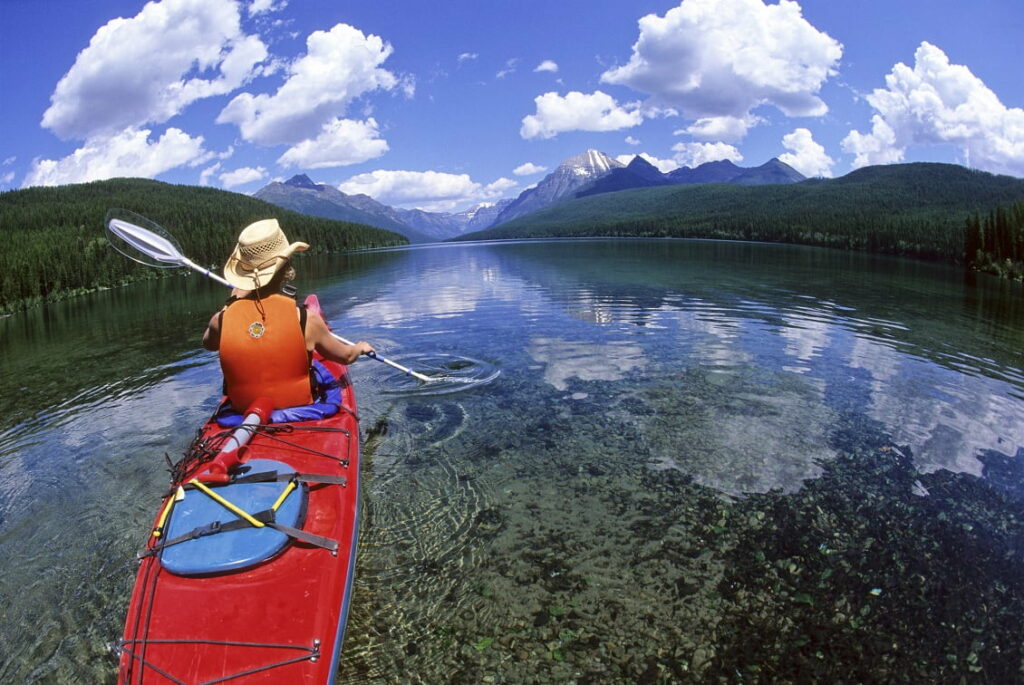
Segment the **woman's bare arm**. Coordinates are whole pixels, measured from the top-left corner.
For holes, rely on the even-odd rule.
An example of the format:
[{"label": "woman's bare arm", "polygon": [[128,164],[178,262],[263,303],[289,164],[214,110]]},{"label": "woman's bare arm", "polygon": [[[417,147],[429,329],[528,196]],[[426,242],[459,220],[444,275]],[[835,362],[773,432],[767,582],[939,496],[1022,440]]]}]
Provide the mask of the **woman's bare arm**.
[{"label": "woman's bare arm", "polygon": [[348,365],[353,363],[363,354],[375,353],[374,348],[365,341],[360,341],[352,345],[347,345],[333,336],[323,319],[317,314],[310,312],[307,317],[306,332],[307,349],[319,352],[325,358]]},{"label": "woman's bare arm", "polygon": [[212,316],[204,333],[202,343],[205,349],[215,351],[219,350],[220,330],[220,312],[218,311]]}]

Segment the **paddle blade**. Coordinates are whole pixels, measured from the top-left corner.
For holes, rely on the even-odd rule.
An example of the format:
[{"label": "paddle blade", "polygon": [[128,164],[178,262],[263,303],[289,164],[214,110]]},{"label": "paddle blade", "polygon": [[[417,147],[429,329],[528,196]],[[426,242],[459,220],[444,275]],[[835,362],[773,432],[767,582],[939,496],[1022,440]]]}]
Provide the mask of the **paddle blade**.
[{"label": "paddle blade", "polygon": [[106,215],[105,226],[108,240],[113,248],[128,258],[140,263],[161,268],[172,268],[186,265],[182,252],[174,238],[161,227],[148,219],[131,211],[122,209],[110,209]]}]

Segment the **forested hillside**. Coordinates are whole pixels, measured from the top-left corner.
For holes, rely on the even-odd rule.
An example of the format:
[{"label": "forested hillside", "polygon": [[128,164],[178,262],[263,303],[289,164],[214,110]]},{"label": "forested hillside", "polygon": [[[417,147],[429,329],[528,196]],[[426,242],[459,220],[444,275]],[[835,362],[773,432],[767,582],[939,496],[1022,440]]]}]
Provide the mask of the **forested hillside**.
[{"label": "forested hillside", "polygon": [[636,189],[577,199],[460,239],[469,240],[559,236],[635,236],[713,238],[795,243],[885,253],[958,263],[965,263],[965,226],[968,218],[977,214],[986,216],[997,207],[1024,200],[1024,180],[972,170],[949,164],[917,163],[862,168],[838,179],[814,179],[788,185],[745,187],[717,184]]},{"label": "forested hillside", "polygon": [[158,277],[163,271],[131,262],[108,246],[103,225],[105,215],[110,208],[128,209],[155,221],[176,237],[185,254],[198,263],[220,268],[231,250],[240,230],[253,221],[274,217],[280,221],[289,239],[309,242],[312,252],[331,252],[403,244],[408,240],[396,233],[359,224],[316,218],[292,212],[255,198],[211,188],[173,185],[145,179],[117,179],[51,188],[34,188],[0,193],[0,232],[5,244],[0,253],[0,313],[6,313],[45,299],[53,299],[86,290],[117,285],[134,279]]}]

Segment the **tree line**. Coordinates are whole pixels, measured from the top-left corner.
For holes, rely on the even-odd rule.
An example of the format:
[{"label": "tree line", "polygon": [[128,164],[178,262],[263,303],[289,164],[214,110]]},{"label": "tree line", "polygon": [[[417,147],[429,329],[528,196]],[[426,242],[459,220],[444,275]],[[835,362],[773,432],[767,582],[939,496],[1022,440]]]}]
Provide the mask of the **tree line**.
[{"label": "tree line", "polygon": [[100,288],[118,286],[134,280],[160,277],[165,271],[135,263],[108,247],[104,229],[104,217],[111,208],[127,209],[152,220],[172,233],[186,255],[198,264],[220,269],[233,247],[241,229],[253,221],[277,217],[290,240],[309,242],[313,254],[407,244],[405,236],[369,226],[302,215],[251,197],[212,188],[174,185],[145,179],[114,179],[105,181],[48,188],[31,188],[0,193],[0,231],[6,246],[0,253],[0,313],[9,313],[36,303]]},{"label": "tree line", "polygon": [[1001,205],[991,211],[983,219],[978,213],[968,218],[964,230],[964,252],[967,265],[972,268],[1016,280],[1024,280],[1024,202],[1018,202],[1007,208]]}]

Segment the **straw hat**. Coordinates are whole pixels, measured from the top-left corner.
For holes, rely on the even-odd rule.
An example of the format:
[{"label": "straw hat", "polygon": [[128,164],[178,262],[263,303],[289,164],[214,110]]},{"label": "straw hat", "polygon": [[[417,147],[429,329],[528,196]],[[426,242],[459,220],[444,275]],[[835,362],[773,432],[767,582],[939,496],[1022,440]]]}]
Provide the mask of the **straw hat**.
[{"label": "straw hat", "polygon": [[240,234],[235,248],[224,268],[224,277],[231,284],[241,289],[254,290],[267,285],[279,269],[283,267],[294,252],[308,249],[309,245],[302,242],[289,243],[276,219],[266,219],[250,224]]}]

